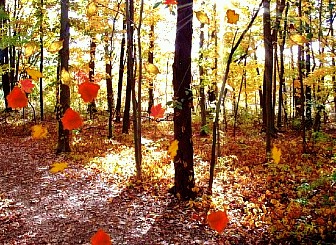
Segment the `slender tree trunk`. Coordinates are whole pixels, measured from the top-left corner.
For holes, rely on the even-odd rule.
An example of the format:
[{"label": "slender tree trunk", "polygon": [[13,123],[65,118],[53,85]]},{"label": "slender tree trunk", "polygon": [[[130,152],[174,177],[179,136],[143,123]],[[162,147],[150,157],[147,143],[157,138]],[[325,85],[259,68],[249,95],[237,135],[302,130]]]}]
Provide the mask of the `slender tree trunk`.
[{"label": "slender tree trunk", "polygon": [[[58,123],[58,138],[57,153],[66,152],[71,152],[70,145],[70,131],[63,128],[63,125],[60,119],[65,111],[70,107],[70,89],[68,85],[64,83],[59,79],[60,92],[59,97],[59,103],[58,107],[59,107],[57,115]],[[61,0],[61,24],[60,37],[63,41],[63,48],[59,51],[60,59],[60,73],[63,70],[68,71],[69,65],[69,42],[70,34],[69,29],[70,29],[68,13],[69,11],[69,0]]]},{"label": "slender tree trunk", "polygon": [[[96,43],[93,37],[92,36],[90,43],[90,53],[89,70],[89,81],[93,83],[94,81],[95,69],[95,65],[96,47]],[[90,115],[90,119],[93,119],[93,113],[97,112],[96,104],[95,101],[93,101],[88,104],[88,111]]]},{"label": "slender tree trunk", "polygon": [[[42,0],[40,0],[40,72],[43,73],[43,67],[44,53],[43,48],[44,50],[43,39],[43,13],[44,1]],[[44,110],[43,91],[43,78],[41,77],[39,82],[40,82],[39,86],[40,90],[40,118],[42,122],[44,119]]]},{"label": "slender tree trunk", "polygon": [[200,47],[199,62],[201,64],[199,64],[200,88],[200,102],[201,122],[201,126],[200,135],[203,136],[207,135],[207,130],[206,132],[205,126],[207,125],[206,118],[205,98],[205,85],[204,78],[205,74],[203,66],[203,62],[204,54],[203,56],[204,49],[203,51],[204,41],[204,23],[201,23],[200,30],[200,42],[199,49]]},{"label": "slender tree trunk", "polygon": [[[116,112],[116,122],[120,122],[121,116],[121,110],[122,92],[122,88],[125,63],[124,64],[125,49],[125,45],[126,41],[125,38],[125,34],[123,34],[120,51],[119,68],[118,87],[117,95]],[[126,21],[124,18],[123,23],[123,30],[126,30]]]},{"label": "slender tree trunk", "polygon": [[177,20],[176,29],[175,52],[173,68],[173,78],[174,98],[181,103],[182,108],[174,107],[174,137],[178,142],[178,147],[177,154],[174,158],[175,177],[174,186],[174,194],[179,198],[185,199],[194,198],[195,194],[193,190],[195,183],[194,175],[193,154],[192,129],[191,123],[192,93],[190,88],[191,80],[191,58],[192,36],[193,31],[192,27],[193,9],[193,0],[179,0],[177,6]]},{"label": "slender tree trunk", "polygon": [[[149,42],[148,62],[149,63],[153,64],[154,62],[154,24],[153,22],[150,26],[150,30],[149,37],[150,41]],[[154,104],[154,96],[153,92],[154,90],[153,88],[154,84],[152,78],[149,83],[148,96],[149,96],[148,103],[148,111],[149,115],[151,113],[151,109]]]}]

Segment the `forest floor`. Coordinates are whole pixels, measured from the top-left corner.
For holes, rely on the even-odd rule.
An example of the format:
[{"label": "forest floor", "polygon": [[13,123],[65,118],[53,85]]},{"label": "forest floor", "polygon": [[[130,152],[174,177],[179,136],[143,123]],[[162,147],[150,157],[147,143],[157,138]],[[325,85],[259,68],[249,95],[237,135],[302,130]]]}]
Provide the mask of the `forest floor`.
[{"label": "forest floor", "polygon": [[[115,124],[114,139],[108,140],[106,126],[101,120],[87,121],[82,129],[72,132],[72,153],[55,155],[57,140],[56,124],[53,120],[41,123],[50,131],[46,139],[36,140],[31,137],[31,123],[21,121],[14,117],[0,123],[0,244],[90,244],[90,239],[98,229],[102,229],[111,236],[112,244],[336,244],[336,198],[335,141],[336,135],[331,129],[325,133],[316,133],[309,136],[309,154],[302,154],[301,139],[299,133],[289,130],[276,136],[274,143],[281,151],[279,163],[265,161],[265,150],[264,135],[257,126],[241,126],[234,138],[231,129],[221,135],[221,156],[216,166],[212,197],[205,194],[209,177],[209,165],[212,137],[199,137],[199,128],[195,126],[193,141],[196,185],[199,189],[199,197],[192,201],[180,201],[167,192],[173,184],[174,171],[171,160],[166,151],[173,139],[172,122],[144,122],[142,146],[143,156],[143,180],[139,182],[135,180],[135,171],[133,141],[132,133],[125,135],[120,132],[121,124]],[[210,228],[206,219],[208,212],[214,210],[226,210],[230,222],[225,230],[220,234]],[[54,173],[50,170],[53,164],[66,166],[65,170]]]}]

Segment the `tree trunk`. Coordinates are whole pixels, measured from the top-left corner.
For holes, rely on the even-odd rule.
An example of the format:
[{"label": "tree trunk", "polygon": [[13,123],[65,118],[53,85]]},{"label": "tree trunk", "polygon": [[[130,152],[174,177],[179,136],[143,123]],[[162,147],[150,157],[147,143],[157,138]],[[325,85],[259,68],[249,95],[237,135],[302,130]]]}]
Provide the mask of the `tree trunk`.
[{"label": "tree trunk", "polygon": [[[149,40],[150,38],[149,45],[148,59],[148,63],[154,64],[154,52],[153,54],[154,48],[154,23],[152,23],[150,27]],[[154,99],[153,88],[154,84],[152,78],[151,79],[149,83],[148,97],[149,95],[148,104],[148,111],[149,115],[151,113],[151,109],[154,104]]]},{"label": "tree trunk", "polygon": [[[57,153],[66,152],[71,152],[70,145],[70,131],[63,128],[63,125],[60,119],[64,113],[70,106],[70,89],[68,85],[69,84],[65,84],[59,79],[60,92],[59,97],[59,109],[57,114],[58,124],[58,138]],[[69,65],[69,40],[70,34],[69,30],[70,28],[68,15],[69,9],[69,0],[61,0],[61,24],[60,37],[63,41],[63,48],[59,51],[60,59],[60,73],[63,70],[68,71]]]},{"label": "tree trunk", "polygon": [[264,104],[263,108],[265,111],[265,117],[266,121],[264,123],[266,127],[266,152],[268,155],[271,151],[271,135],[274,124],[272,121],[273,115],[272,117],[273,112],[272,99],[272,82],[273,60],[273,43],[271,29],[270,6],[270,0],[264,0],[263,3],[264,10],[263,17],[264,44],[265,48],[265,58],[264,73],[263,90],[263,94]]},{"label": "tree trunk", "polygon": [[173,77],[174,99],[182,104],[182,108],[174,108],[174,137],[178,142],[178,147],[177,154],[174,158],[175,177],[174,186],[174,193],[177,197],[185,200],[186,199],[194,198],[195,194],[193,190],[195,183],[194,175],[193,154],[192,129],[191,123],[192,93],[190,88],[191,78],[191,58],[192,36],[193,0],[179,0],[177,6],[177,20],[176,29],[175,52],[173,68]]},{"label": "tree trunk", "polygon": [[[89,70],[89,80],[92,84],[94,82],[95,68],[95,61],[96,47],[96,43],[93,37],[92,36],[90,43],[90,53]],[[94,100],[88,104],[88,111],[90,115],[90,119],[93,119],[93,113],[97,112],[96,104]]]},{"label": "tree trunk", "polygon": [[200,102],[201,122],[201,126],[200,135],[203,136],[207,135],[207,131],[205,127],[207,125],[206,118],[205,98],[205,88],[204,79],[205,73],[203,67],[203,58],[204,34],[204,23],[201,23],[200,30],[200,44],[199,49],[200,47],[199,62],[199,66],[200,86]]},{"label": "tree trunk", "polygon": [[[118,87],[117,95],[116,112],[116,122],[120,122],[121,116],[121,109],[122,91],[123,77],[124,73],[124,69],[125,63],[124,64],[125,46],[125,42],[126,42],[125,38],[125,34],[123,34],[120,51],[119,68]],[[126,21],[124,18],[123,23],[123,30],[126,30]]]},{"label": "tree trunk", "polygon": [[[43,34],[43,11],[44,1],[42,0],[40,0],[40,72],[43,73],[43,65],[44,55]],[[44,109],[43,90],[43,78],[41,77],[39,82],[40,82],[39,86],[40,90],[40,118],[42,122],[44,119]]]}]

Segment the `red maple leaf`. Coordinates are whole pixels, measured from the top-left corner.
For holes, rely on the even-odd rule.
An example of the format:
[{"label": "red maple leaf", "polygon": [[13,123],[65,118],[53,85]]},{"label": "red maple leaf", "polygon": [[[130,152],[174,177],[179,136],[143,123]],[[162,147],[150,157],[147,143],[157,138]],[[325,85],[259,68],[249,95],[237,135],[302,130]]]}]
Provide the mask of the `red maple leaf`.
[{"label": "red maple leaf", "polygon": [[173,4],[177,4],[177,0],[166,0],[162,3],[169,5]]},{"label": "red maple leaf", "polygon": [[162,107],[161,103],[155,106],[152,106],[150,115],[154,117],[154,119],[160,118],[163,118],[164,116],[165,109],[163,108]]},{"label": "red maple leaf", "polygon": [[74,111],[72,108],[68,108],[65,112],[62,118],[61,119],[64,129],[71,130],[81,127],[83,125],[83,121],[78,112]]},{"label": "red maple leaf", "polygon": [[226,212],[222,211],[217,211],[212,213],[207,216],[207,220],[210,227],[215,230],[219,233],[223,232],[223,231],[226,227],[229,221],[227,216]]},{"label": "red maple leaf", "polygon": [[112,245],[110,236],[101,229],[99,229],[91,238],[91,245]]},{"label": "red maple leaf", "polygon": [[24,80],[20,80],[19,82],[21,86],[21,88],[24,92],[29,93],[31,93],[33,88],[34,88],[35,85],[32,83],[32,79],[22,79]]},{"label": "red maple leaf", "polygon": [[12,108],[22,108],[27,106],[28,104],[28,100],[26,95],[19,87],[15,86],[12,91],[8,94],[6,98],[8,102],[8,106]]},{"label": "red maple leaf", "polygon": [[78,87],[78,91],[81,96],[81,97],[84,101],[85,102],[91,102],[96,98],[98,94],[98,90],[100,89],[100,86],[97,84],[88,81],[81,83]]}]

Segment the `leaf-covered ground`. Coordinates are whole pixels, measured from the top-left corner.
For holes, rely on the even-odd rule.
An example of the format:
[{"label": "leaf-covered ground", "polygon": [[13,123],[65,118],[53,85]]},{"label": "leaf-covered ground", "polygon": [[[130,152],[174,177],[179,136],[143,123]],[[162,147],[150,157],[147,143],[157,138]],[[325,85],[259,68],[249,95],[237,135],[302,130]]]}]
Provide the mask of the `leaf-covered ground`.
[{"label": "leaf-covered ground", "polygon": [[[230,130],[221,135],[220,157],[217,165],[212,197],[207,196],[205,191],[208,184],[211,138],[198,136],[199,127],[194,130],[195,171],[199,196],[195,201],[180,202],[167,192],[172,185],[174,172],[167,150],[173,138],[172,122],[144,122],[143,127],[143,179],[141,183],[135,180],[135,170],[132,144],[133,136],[120,134],[120,125],[116,125],[113,139],[108,141],[106,126],[100,121],[86,122],[82,130],[73,132],[72,150],[71,154],[55,155],[56,139],[56,123],[49,121],[42,124],[48,128],[48,138],[40,140],[31,137],[31,123],[14,120],[0,123],[0,244],[90,244],[90,239],[100,228],[109,234],[113,244],[336,244],[336,179],[333,132],[308,135],[310,154],[301,154],[301,140],[299,134],[290,131],[278,135],[274,142],[281,151],[280,162],[265,161],[263,136],[259,129],[252,127],[246,127],[239,129],[237,135],[234,139]],[[216,210],[226,210],[229,218],[229,223],[223,233],[219,234],[210,228],[206,220],[207,212]],[[66,168],[62,171],[50,171],[55,164]]]}]

